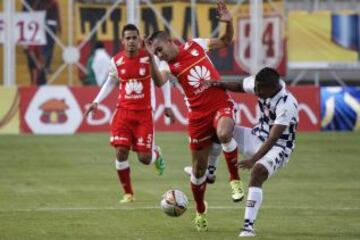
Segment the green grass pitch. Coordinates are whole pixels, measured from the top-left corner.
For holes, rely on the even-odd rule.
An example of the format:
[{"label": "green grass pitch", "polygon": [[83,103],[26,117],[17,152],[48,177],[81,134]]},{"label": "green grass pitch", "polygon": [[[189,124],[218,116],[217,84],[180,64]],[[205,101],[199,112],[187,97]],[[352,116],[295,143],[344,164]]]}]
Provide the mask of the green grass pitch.
[{"label": "green grass pitch", "polygon": [[[167,169],[162,177],[157,176],[154,167],[140,164],[132,153],[130,161],[133,184],[136,196],[136,202],[124,206],[118,203],[122,193],[115,171],[113,150],[108,143],[108,136],[104,134],[82,134],[71,136],[34,136],[30,135],[0,136],[0,240],[11,240],[100,239],[131,239],[137,240],[158,239],[238,239],[239,230],[243,223],[244,203],[232,203],[225,162],[221,161],[219,168],[217,182],[213,185],[208,185],[206,197],[210,207],[208,212],[209,232],[199,234],[193,225],[194,207],[188,178],[183,171],[183,167],[190,164],[190,156],[187,146],[186,134],[181,133],[157,133],[157,142],[161,147],[167,162]],[[264,185],[264,201],[256,223],[257,239],[297,239],[305,240],[360,239],[360,133],[303,133],[298,135],[296,149],[287,167],[281,170]],[[189,209],[180,218],[171,218],[162,213],[159,207],[159,203],[162,193],[171,188],[177,188],[185,192],[190,200]],[[244,171],[242,176],[246,186],[249,173]]]}]

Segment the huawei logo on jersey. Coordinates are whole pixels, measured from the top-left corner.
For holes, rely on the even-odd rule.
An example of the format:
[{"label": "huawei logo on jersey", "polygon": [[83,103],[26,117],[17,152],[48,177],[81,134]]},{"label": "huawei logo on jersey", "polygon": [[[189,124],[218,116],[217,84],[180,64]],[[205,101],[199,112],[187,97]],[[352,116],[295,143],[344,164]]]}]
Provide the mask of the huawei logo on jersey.
[{"label": "huawei logo on jersey", "polygon": [[204,66],[196,66],[190,70],[190,74],[188,75],[189,85],[195,87],[193,88],[198,88],[201,84],[201,82],[210,80],[210,71]]},{"label": "huawei logo on jersey", "polygon": [[134,91],[137,94],[141,94],[143,89],[143,86],[141,82],[139,82],[135,79],[130,79],[132,80],[127,81],[125,87],[125,89],[126,95],[130,96]]}]

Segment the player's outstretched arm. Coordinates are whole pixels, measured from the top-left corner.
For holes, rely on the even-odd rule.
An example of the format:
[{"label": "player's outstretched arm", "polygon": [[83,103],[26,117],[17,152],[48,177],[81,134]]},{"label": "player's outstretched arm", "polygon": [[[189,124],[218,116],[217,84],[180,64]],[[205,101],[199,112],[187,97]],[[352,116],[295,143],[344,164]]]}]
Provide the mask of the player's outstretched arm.
[{"label": "player's outstretched arm", "polygon": [[116,85],[116,79],[110,72],[109,75],[107,79],[96,97],[94,100],[86,110],[84,114],[85,116],[85,117],[91,112],[96,112],[97,108],[99,103],[108,96]]},{"label": "player's outstretched arm", "polygon": [[243,85],[241,80],[232,82],[218,81],[210,81],[206,82],[206,84],[212,87],[216,87],[231,91],[236,92],[244,92]]},{"label": "player's outstretched arm", "polygon": [[222,88],[230,91],[237,92],[244,92],[254,94],[255,92],[255,76],[250,76],[241,80],[229,81],[212,81],[204,82],[209,86]]},{"label": "player's outstretched arm", "polygon": [[270,131],[269,136],[263,143],[259,149],[253,156],[252,158],[245,160],[239,162],[238,167],[246,169],[250,169],[254,166],[256,162],[262,158],[275,144],[287,127],[287,125],[274,124]]},{"label": "player's outstretched arm", "polygon": [[223,0],[218,0],[217,3],[218,21],[226,23],[226,28],[225,33],[218,38],[210,39],[209,44],[209,49],[215,49],[228,47],[232,42],[234,34],[234,29],[232,19],[233,21],[232,16],[230,12],[227,8]]}]

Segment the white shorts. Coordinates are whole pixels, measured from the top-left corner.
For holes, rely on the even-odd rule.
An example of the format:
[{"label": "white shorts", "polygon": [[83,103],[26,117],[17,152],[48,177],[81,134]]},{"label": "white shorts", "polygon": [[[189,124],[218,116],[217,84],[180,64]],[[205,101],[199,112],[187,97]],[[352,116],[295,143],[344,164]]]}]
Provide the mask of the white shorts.
[{"label": "white shorts", "polygon": [[[257,136],[252,133],[252,129],[246,127],[236,126],[234,129],[233,136],[237,143],[239,152],[247,158],[252,157],[258,150],[263,143]],[[288,161],[289,161],[290,157],[290,153],[285,152],[283,148],[275,146],[267,152],[261,159],[256,162],[256,164],[260,164],[264,166],[268,171],[269,177],[273,175],[277,170],[285,166]]]}]

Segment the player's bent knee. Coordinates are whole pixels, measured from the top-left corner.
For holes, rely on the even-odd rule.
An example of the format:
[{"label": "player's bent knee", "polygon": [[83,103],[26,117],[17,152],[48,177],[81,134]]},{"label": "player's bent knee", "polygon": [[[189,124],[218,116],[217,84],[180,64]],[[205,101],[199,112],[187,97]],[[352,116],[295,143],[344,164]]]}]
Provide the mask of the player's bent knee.
[{"label": "player's bent knee", "polygon": [[152,156],[151,153],[139,153],[138,156],[139,161],[144,164],[147,165],[151,163]]},{"label": "player's bent knee", "polygon": [[226,129],[221,129],[217,131],[217,135],[221,143],[225,143],[230,142],[232,138],[232,134],[231,131],[227,131]]},{"label": "player's bent knee", "polygon": [[268,177],[268,171],[264,166],[260,164],[256,164],[253,169],[251,173],[251,177],[250,184],[248,185],[252,186],[256,186],[261,187],[263,183],[264,182],[265,182]]},{"label": "player's bent knee", "polygon": [[119,161],[123,161],[127,160],[129,152],[129,150],[123,147],[117,147],[116,150],[116,156]]}]

